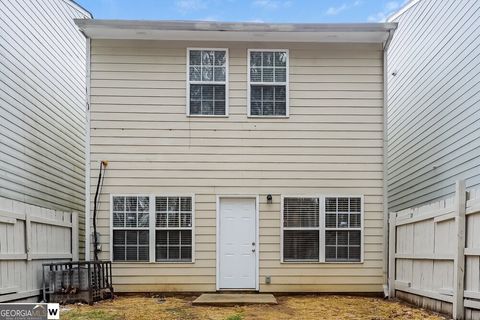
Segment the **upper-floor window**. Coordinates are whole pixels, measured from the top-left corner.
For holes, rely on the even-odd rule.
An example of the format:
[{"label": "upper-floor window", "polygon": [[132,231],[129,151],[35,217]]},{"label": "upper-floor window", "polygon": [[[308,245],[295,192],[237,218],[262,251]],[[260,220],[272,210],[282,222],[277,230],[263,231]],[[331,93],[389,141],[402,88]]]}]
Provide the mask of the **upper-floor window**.
[{"label": "upper-floor window", "polygon": [[288,105],[289,91],[288,77],[289,59],[288,50],[284,49],[279,50],[277,49],[260,50],[252,49],[248,51],[248,95],[249,99],[248,116],[263,116],[284,117],[289,115]]},{"label": "upper-floor window", "polygon": [[187,49],[188,66],[187,73],[187,115],[221,116],[228,115],[228,49]]}]

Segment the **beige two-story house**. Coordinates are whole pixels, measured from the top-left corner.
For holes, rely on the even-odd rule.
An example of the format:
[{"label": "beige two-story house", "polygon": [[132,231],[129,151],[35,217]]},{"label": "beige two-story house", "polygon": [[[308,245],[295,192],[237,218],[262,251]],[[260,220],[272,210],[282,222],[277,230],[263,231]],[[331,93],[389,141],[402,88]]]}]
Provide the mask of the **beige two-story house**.
[{"label": "beige two-story house", "polygon": [[90,201],[87,243],[91,250],[90,256],[113,261],[114,285],[119,292],[249,290],[267,292],[382,292],[385,281],[385,222],[384,55],[396,24],[273,24],[194,22],[75,20],[90,41],[88,70],[89,96],[89,144],[87,177]]}]

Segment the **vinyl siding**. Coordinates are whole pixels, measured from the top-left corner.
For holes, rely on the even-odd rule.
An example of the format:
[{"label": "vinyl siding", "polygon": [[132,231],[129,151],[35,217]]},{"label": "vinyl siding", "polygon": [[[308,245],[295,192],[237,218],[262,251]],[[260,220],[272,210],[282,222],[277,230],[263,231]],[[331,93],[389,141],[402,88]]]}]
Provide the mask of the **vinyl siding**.
[{"label": "vinyl siding", "polygon": [[[453,195],[455,180],[466,179],[467,189],[480,185],[480,109],[478,105],[480,97],[480,84],[478,77],[480,70],[480,37],[477,31],[480,26],[480,2],[463,0],[436,1],[432,0],[422,0],[394,20],[400,23],[388,52],[388,186],[390,210],[396,211]],[[391,76],[394,71],[397,75]]]},{"label": "vinyl siding", "polygon": [[80,236],[83,244],[84,218],[84,154],[86,88],[85,77],[86,41],[73,22],[73,18],[89,18],[88,14],[69,1],[59,0],[28,0],[24,1],[2,0],[0,4],[0,186],[0,197],[10,199],[45,208],[66,211],[78,211],[81,215]]},{"label": "vinyl siding", "polygon": [[[98,229],[103,250],[99,258],[110,259],[110,194],[196,194],[195,263],[180,264],[162,263],[114,263],[114,283],[117,291],[215,291],[216,278],[216,196],[226,194],[258,194],[260,199],[260,244],[260,292],[316,291],[381,292],[383,282],[383,131],[383,51],[380,45],[354,44],[246,43],[164,42],[116,40],[92,40],[91,59],[91,186],[93,199],[100,160],[109,160],[99,205]],[[280,263],[280,195],[293,195],[322,194],[365,195],[365,262],[352,264],[325,264]],[[246,96],[247,76],[247,48],[289,48],[290,56],[290,117],[279,119],[247,118]],[[210,47],[229,48],[229,103],[230,115],[226,118],[187,117],[185,112],[186,96],[186,47]],[[272,276],[272,285],[263,284],[266,275]],[[273,194],[273,204],[266,203],[267,194]]]}]

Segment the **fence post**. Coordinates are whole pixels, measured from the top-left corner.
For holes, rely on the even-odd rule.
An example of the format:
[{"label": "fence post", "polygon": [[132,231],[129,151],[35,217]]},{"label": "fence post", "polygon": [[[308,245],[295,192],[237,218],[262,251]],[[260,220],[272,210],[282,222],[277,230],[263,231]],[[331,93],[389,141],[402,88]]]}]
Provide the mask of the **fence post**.
[{"label": "fence post", "polygon": [[32,211],[27,209],[26,213],[25,214],[25,250],[27,258],[28,261],[32,260],[31,245],[32,240],[31,215]]},{"label": "fence post", "polygon": [[389,216],[389,242],[388,251],[389,249],[388,255],[389,259],[388,280],[389,298],[395,298],[395,285],[396,263],[395,257],[396,251],[396,213],[392,212]]},{"label": "fence post", "polygon": [[455,216],[456,239],[457,242],[455,247],[454,266],[453,301],[453,318],[459,320],[464,319],[464,282],[465,260],[464,252],[465,250],[465,237],[466,193],[465,180],[460,180],[456,182],[455,197],[455,210],[456,218]]},{"label": "fence post", "polygon": [[72,212],[71,215],[72,226],[71,233],[71,237],[72,237],[71,241],[72,259],[74,261],[78,261],[79,259],[79,224],[78,213],[76,212]]}]

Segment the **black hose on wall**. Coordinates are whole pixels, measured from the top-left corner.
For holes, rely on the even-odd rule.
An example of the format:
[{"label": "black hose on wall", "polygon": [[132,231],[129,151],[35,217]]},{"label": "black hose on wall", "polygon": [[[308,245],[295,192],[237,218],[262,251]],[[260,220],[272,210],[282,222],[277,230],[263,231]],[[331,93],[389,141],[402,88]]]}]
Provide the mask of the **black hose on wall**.
[{"label": "black hose on wall", "polygon": [[96,190],[94,200],[93,215],[94,247],[94,259],[95,261],[99,260],[98,258],[99,248],[98,244],[97,223],[97,212],[98,200],[98,196],[100,193],[100,191],[103,186],[104,177],[107,164],[107,161],[101,161],[100,164],[99,173]]}]

